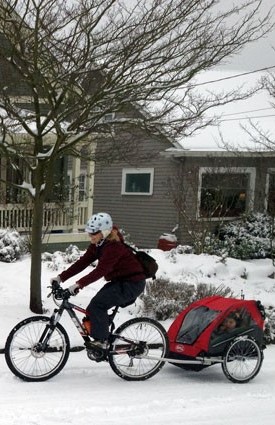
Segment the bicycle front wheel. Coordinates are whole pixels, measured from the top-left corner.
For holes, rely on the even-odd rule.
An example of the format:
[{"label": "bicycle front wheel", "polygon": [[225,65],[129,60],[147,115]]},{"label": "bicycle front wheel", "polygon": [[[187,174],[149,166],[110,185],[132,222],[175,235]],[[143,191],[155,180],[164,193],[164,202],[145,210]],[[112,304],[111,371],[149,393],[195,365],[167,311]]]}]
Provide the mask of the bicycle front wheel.
[{"label": "bicycle front wheel", "polygon": [[6,362],[11,371],[18,377],[26,381],[44,381],[54,376],[60,372],[67,362],[70,350],[70,345],[68,336],[64,328],[57,322],[47,344],[44,348],[43,342],[51,332],[50,323],[50,318],[43,316],[34,316],[26,319],[16,325],[10,333],[5,344],[5,356]]},{"label": "bicycle front wheel", "polygon": [[153,376],[160,371],[164,364],[161,358],[167,355],[169,345],[167,333],[161,324],[154,320],[149,318],[134,318],[121,325],[115,332],[114,336],[116,337],[109,350],[109,362],[112,369],[117,375],[126,380],[132,381],[145,380]]}]

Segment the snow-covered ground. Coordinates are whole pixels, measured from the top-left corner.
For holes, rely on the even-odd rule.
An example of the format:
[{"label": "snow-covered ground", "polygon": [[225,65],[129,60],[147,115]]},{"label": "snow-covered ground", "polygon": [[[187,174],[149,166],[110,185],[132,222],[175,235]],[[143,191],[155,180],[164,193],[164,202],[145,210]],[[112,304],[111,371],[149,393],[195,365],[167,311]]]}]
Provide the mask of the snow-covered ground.
[{"label": "snow-covered ground", "polygon": [[[40,383],[26,383],[14,377],[6,366],[4,355],[0,355],[0,425],[30,425],[109,424],[127,423],[134,425],[181,423],[203,425],[239,425],[246,423],[253,425],[270,425],[274,423],[275,407],[275,346],[271,345],[265,351],[265,357],[261,371],[257,377],[247,384],[233,384],[225,378],[220,365],[216,365],[199,372],[184,371],[167,363],[156,376],[145,382],[127,382],[116,376],[107,363],[93,363],[86,356],[85,351],[71,353],[67,364],[60,374],[48,381]],[[275,280],[270,277],[275,270],[270,260],[259,260],[250,262],[228,259],[224,265],[218,257],[179,254],[175,252],[165,253],[159,250],[151,250],[159,264],[158,276],[165,276],[174,281],[188,281],[195,284],[198,282],[231,287],[237,298],[243,292],[246,298],[260,299],[265,306],[275,306]],[[0,336],[0,349],[4,346],[9,331],[20,320],[33,314],[28,310],[30,258],[28,256],[12,264],[0,263],[0,315],[1,319]],[[47,286],[50,278],[56,274],[43,263],[43,298],[45,307],[50,311],[54,306],[53,301],[47,297]],[[99,282],[83,290],[74,301],[85,307],[89,300],[103,283]],[[81,345],[81,340],[69,319],[63,318],[63,324],[69,333],[73,345]],[[117,325],[138,313],[138,306],[132,306],[120,312]],[[171,321],[163,323],[167,329]],[[65,265],[60,263],[60,271]]]}]

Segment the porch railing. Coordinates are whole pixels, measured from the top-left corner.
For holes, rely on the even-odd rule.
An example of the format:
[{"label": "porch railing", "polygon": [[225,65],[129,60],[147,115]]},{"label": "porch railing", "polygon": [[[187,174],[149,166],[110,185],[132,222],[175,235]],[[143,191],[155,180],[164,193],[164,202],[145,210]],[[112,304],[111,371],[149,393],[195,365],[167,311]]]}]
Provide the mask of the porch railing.
[{"label": "porch railing", "polygon": [[[43,231],[50,232],[69,232],[76,227],[80,230],[83,230],[88,218],[88,206],[86,202],[79,202],[76,208],[71,202],[60,204],[48,203],[44,205],[43,218]],[[13,228],[20,232],[29,232],[32,226],[32,221],[33,211],[31,207],[21,204],[0,204],[0,228]]]}]

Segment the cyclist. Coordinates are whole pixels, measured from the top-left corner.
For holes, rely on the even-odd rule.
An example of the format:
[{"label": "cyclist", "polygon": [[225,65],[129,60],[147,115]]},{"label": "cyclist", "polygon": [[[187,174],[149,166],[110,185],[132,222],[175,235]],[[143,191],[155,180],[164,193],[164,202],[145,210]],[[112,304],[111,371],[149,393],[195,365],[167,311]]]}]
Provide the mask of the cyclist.
[{"label": "cyclist", "polygon": [[109,332],[108,310],[114,306],[119,305],[131,304],[143,291],[145,287],[145,275],[142,267],[136,258],[134,253],[123,243],[123,236],[114,225],[111,217],[108,213],[102,212],[94,215],[88,220],[85,231],[89,234],[91,242],[84,255],[77,260],[74,264],[54,278],[51,281],[63,282],[79,273],[89,266],[96,260],[98,260],[96,268],[83,277],[78,280],[68,288],[71,294],[75,295],[86,286],[104,277],[107,282],[97,293],[92,299],[87,307],[88,317],[91,323],[90,335],[93,339],[91,345],[102,349],[107,348],[107,343]]}]

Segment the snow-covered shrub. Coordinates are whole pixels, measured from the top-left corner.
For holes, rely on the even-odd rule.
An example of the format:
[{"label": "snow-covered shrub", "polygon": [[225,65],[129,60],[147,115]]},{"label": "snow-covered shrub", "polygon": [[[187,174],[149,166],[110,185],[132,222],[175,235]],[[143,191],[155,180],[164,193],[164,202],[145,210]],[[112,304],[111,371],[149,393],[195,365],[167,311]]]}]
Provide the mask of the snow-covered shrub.
[{"label": "snow-covered shrub", "polygon": [[42,261],[47,262],[48,262],[48,267],[53,270],[56,271],[63,267],[63,264],[69,264],[74,262],[80,258],[81,254],[81,252],[77,246],[73,245],[69,245],[65,252],[57,251],[53,253],[45,252],[42,255]]},{"label": "snow-covered shrub", "polygon": [[7,228],[8,229],[0,229],[0,261],[5,262],[13,262],[20,258],[20,256],[26,252],[26,245],[25,240],[16,230]]},{"label": "snow-covered shrub", "polygon": [[194,248],[192,246],[188,245],[178,245],[175,249],[178,254],[194,254],[195,252],[194,253]]},{"label": "snow-covered shrub", "polygon": [[256,213],[245,216],[239,220],[222,225],[219,229],[218,234],[214,239],[212,235],[207,238],[205,242],[205,252],[211,255],[221,255],[244,260],[249,259],[269,258],[273,257],[275,248],[273,247],[274,233],[274,219],[266,214]]},{"label": "snow-covered shrub", "polygon": [[275,344],[275,308],[270,306],[270,307],[265,309],[266,315],[265,335],[265,341],[268,345],[270,343]]},{"label": "snow-covered shrub", "polygon": [[231,297],[233,297],[232,289],[222,286],[216,287],[212,285],[201,284],[195,285],[184,283],[174,283],[164,279],[157,279],[147,284],[145,293],[140,296],[142,297],[144,313],[159,320],[165,320],[169,318],[173,318],[192,302],[207,296],[216,295]]},{"label": "snow-covered shrub", "polygon": [[72,263],[79,259],[80,255],[81,257],[81,252],[77,246],[73,245],[69,245],[69,246],[70,247],[66,248],[64,258],[67,263]]}]

